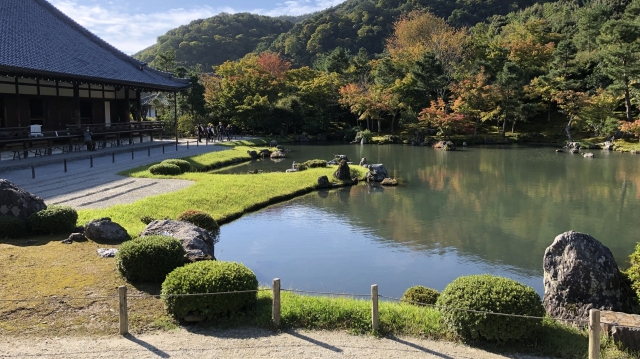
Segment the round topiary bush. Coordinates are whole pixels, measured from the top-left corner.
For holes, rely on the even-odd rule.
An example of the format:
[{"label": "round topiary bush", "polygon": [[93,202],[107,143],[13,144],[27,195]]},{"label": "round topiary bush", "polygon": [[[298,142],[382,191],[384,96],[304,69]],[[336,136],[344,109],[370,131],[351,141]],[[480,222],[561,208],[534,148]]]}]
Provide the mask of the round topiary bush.
[{"label": "round topiary bush", "polygon": [[130,282],[153,282],[158,283],[162,282],[169,273],[185,263],[185,252],[179,240],[172,237],[160,235],[143,236],[124,242],[120,247],[115,258],[116,266],[122,275]]},{"label": "round topiary bush", "polygon": [[210,296],[167,296],[165,295],[182,294],[211,293],[236,291],[257,290],[258,286],[258,281],[254,273],[248,268],[241,264],[233,262],[209,261],[200,261],[183,266],[168,274],[162,285],[163,300],[168,312],[176,318],[183,318],[189,314],[201,315],[207,319],[211,319],[222,316],[229,316],[254,306],[257,301],[257,292],[226,294]]},{"label": "round topiary bush", "polygon": [[33,233],[40,234],[56,234],[69,233],[75,230],[78,217],[76,210],[69,206],[58,206],[52,205],[45,209],[32,214],[28,220],[28,226]]},{"label": "round topiary bush", "polygon": [[173,164],[167,163],[162,163],[154,165],[153,165],[149,167],[150,174],[151,173],[155,175],[178,175],[182,173],[182,171],[179,166]]},{"label": "round topiary bush", "polygon": [[188,161],[179,159],[166,159],[168,160],[164,160],[160,163],[165,163],[177,165],[180,168],[183,173],[191,171],[191,165]]},{"label": "round topiary bush", "polygon": [[440,294],[437,290],[420,285],[419,285],[408,288],[402,296],[402,300],[408,302],[424,304],[428,304],[432,305],[435,304]]},{"label": "round topiary bush", "polygon": [[21,219],[17,217],[9,216],[0,216],[0,238],[19,238],[24,236],[27,232],[27,227],[26,222]]},{"label": "round topiary bush", "polygon": [[524,335],[530,333],[541,325],[541,319],[522,318],[470,312],[446,308],[459,308],[499,313],[523,315],[541,317],[545,313],[539,296],[532,288],[510,279],[485,274],[459,277],[449,284],[440,295],[436,303],[442,314],[442,321],[449,329],[465,339],[496,341],[502,342],[521,339]]},{"label": "round topiary bush", "polygon": [[179,221],[183,221],[191,223],[199,227],[211,232],[215,232],[219,230],[219,226],[215,220],[207,213],[201,211],[195,210],[187,210],[178,216],[177,219]]}]

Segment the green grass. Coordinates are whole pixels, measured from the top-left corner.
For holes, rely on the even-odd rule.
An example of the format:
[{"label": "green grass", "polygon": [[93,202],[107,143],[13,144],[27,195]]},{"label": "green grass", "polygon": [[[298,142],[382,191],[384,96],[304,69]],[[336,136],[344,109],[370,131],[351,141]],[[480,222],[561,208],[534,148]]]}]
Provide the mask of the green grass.
[{"label": "green grass", "polygon": [[[279,172],[259,174],[215,174],[200,172],[190,172],[175,176],[152,175],[148,170],[149,165],[128,170],[122,173],[134,177],[156,178],[160,179],[171,178],[189,180],[195,182],[190,187],[171,193],[146,198],[131,204],[118,205],[105,209],[80,210],[78,223],[83,224],[95,218],[109,217],[124,227],[132,235],[137,235],[146,225],[139,220],[145,215],[155,219],[175,218],[184,211],[192,209],[203,211],[210,214],[218,223],[223,224],[239,217],[243,214],[310,192],[317,187],[317,178],[325,174],[330,178],[337,167],[316,168],[294,173],[283,173]],[[253,148],[237,145],[229,150],[215,152],[183,158],[191,163],[193,168],[200,171],[249,159],[246,151]],[[363,176],[365,170],[353,165],[353,169]]]}]

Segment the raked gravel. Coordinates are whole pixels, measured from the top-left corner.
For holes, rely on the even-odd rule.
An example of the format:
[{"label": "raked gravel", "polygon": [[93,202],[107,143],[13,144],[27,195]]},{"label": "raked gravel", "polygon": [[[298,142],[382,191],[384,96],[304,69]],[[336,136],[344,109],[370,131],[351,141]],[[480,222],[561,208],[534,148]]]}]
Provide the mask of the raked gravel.
[{"label": "raked gravel", "polygon": [[390,358],[457,358],[480,359],[515,358],[534,358],[526,356],[508,356],[492,353],[460,344],[423,339],[390,337],[378,338],[366,335],[351,335],[343,332],[331,331],[289,331],[277,334],[267,330],[248,328],[228,330],[197,330],[192,332],[182,329],[151,334],[88,338],[24,338],[0,337],[0,358],[154,358]]}]

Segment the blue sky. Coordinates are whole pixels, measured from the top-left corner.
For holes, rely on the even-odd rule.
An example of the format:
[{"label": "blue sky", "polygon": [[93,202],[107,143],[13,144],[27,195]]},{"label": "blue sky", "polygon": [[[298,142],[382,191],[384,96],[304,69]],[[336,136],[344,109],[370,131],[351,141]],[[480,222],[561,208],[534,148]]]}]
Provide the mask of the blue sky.
[{"label": "blue sky", "polygon": [[157,37],[171,29],[197,19],[210,17],[222,12],[232,13],[245,12],[274,16],[283,15],[299,15],[324,9],[339,4],[345,0],[253,0],[231,1],[193,0],[47,0],[52,4],[79,23],[117,48],[128,54],[132,54],[155,43]]}]

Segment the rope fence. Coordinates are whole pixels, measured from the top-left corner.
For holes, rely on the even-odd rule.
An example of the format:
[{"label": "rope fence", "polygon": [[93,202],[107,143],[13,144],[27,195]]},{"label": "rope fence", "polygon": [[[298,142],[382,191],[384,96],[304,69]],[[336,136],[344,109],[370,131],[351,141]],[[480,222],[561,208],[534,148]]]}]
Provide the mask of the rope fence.
[{"label": "rope fence", "polygon": [[379,315],[378,302],[380,298],[395,302],[409,304],[441,310],[450,310],[481,314],[519,318],[542,320],[546,319],[561,322],[570,322],[584,325],[588,325],[589,335],[589,359],[599,359],[601,324],[612,325],[623,328],[638,329],[640,326],[633,326],[620,324],[613,322],[601,322],[600,317],[600,311],[592,308],[589,313],[589,320],[579,319],[570,319],[502,313],[464,308],[442,306],[411,301],[399,298],[379,294],[377,285],[371,285],[371,294],[341,293],[287,289],[281,289],[280,278],[273,279],[272,288],[262,288],[254,290],[232,291],[209,293],[171,294],[141,294],[127,295],[127,286],[119,286],[117,295],[77,297],[55,297],[12,299],[0,299],[3,303],[12,302],[16,303],[25,302],[55,302],[62,303],[75,300],[86,300],[91,301],[113,299],[118,299],[119,305],[119,331],[121,335],[129,334],[127,299],[159,299],[173,297],[184,297],[229,295],[247,293],[256,293],[264,291],[273,291],[272,308],[272,321],[275,326],[279,328],[281,316],[281,301],[280,292],[285,292],[316,295],[338,296],[358,298],[371,298],[371,326],[374,331],[379,329]]}]

